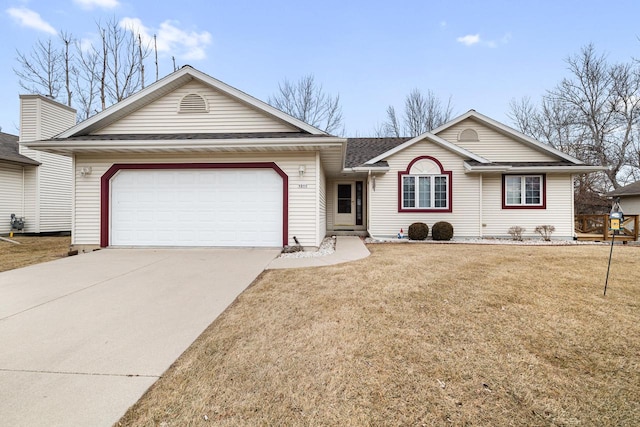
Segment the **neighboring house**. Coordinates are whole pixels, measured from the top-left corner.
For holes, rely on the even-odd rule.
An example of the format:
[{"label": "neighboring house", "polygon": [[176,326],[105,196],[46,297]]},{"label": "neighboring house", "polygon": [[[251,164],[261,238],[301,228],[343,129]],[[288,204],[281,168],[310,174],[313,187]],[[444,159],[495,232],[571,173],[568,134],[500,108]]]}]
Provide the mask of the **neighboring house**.
[{"label": "neighboring house", "polygon": [[640,215],[640,181],[638,181],[608,193],[608,196],[615,198],[620,197],[620,208],[625,215]]},{"label": "neighboring house", "polygon": [[24,218],[24,228],[21,232],[38,234],[45,233],[70,232],[71,228],[72,185],[72,161],[70,157],[29,149],[17,142],[35,141],[50,138],[75,124],[76,114],[74,110],[46,97],[38,95],[21,95],[20,137],[1,133],[0,154],[0,233],[5,234],[11,231],[10,215],[14,214],[18,217]]},{"label": "neighboring house", "polygon": [[431,225],[437,221],[450,221],[458,238],[505,237],[510,226],[520,225],[530,234],[537,225],[548,224],[556,226],[555,238],[573,238],[573,175],[598,170],[472,110],[437,129],[415,138],[349,139],[331,136],[187,65],[132,96],[52,138],[25,144],[30,148],[71,157],[74,175],[72,244],[78,248],[144,246],[281,246],[294,244],[296,240],[306,247],[317,247],[326,235],[339,232],[368,233],[375,237],[391,237],[417,220]]},{"label": "neighboring house", "polygon": [[8,234],[11,230],[11,213],[19,217],[24,217],[24,203],[25,177],[33,174],[40,164],[40,163],[19,153],[18,136],[0,132],[0,234]]}]

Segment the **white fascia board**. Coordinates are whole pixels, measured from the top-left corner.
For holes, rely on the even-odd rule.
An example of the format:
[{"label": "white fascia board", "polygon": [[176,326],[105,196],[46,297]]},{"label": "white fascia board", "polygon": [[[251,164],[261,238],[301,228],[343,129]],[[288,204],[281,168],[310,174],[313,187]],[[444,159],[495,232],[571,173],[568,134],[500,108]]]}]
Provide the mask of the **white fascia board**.
[{"label": "white fascia board", "polygon": [[407,141],[400,145],[366,162],[365,164],[373,164],[401,151],[425,139],[427,139],[439,145],[464,157],[472,159],[482,163],[490,163],[490,161],[467,150],[441,138],[429,132],[425,133]]},{"label": "white fascia board", "polygon": [[486,166],[474,166],[470,165],[465,162],[464,165],[467,173],[493,173],[497,172],[516,173],[577,173],[577,174],[594,172],[606,170],[606,167],[581,165],[571,166],[527,166],[515,167],[506,165]]},{"label": "white fascia board", "polygon": [[433,130],[432,133],[437,134],[455,125],[468,118],[472,118],[478,121],[482,122],[527,144],[535,147],[550,154],[576,164],[585,164],[580,160],[526,135],[508,126],[478,112],[474,110],[470,110],[462,115],[461,115]]},{"label": "white fascia board", "polygon": [[360,166],[358,167],[354,167],[347,169],[343,170],[346,172],[352,171],[355,172],[370,172],[375,174],[376,173],[385,173],[391,170],[389,166],[383,167],[364,167]]},{"label": "white fascia board", "polygon": [[144,99],[165,86],[170,84],[175,81],[188,75],[193,78],[197,79],[253,107],[279,119],[295,127],[315,135],[328,135],[327,133],[303,122],[267,104],[204,73],[189,66],[184,66],[173,73],[155,82],[144,89],[113,105],[92,117],[74,126],[57,136],[59,138],[67,138],[79,134],[84,130],[89,128],[99,122],[105,120],[111,115],[115,114],[125,108],[137,103],[144,106]]}]

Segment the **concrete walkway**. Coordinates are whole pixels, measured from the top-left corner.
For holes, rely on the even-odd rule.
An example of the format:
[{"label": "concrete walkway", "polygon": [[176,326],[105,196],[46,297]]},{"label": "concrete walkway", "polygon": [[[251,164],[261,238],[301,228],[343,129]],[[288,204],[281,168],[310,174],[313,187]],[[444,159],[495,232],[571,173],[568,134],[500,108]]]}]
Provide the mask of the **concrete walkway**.
[{"label": "concrete walkway", "polygon": [[0,273],[0,426],[112,426],[186,349],[264,269],[279,252],[275,249],[109,249]]},{"label": "concrete walkway", "polygon": [[336,243],[335,252],[329,255],[324,256],[297,258],[275,258],[267,267],[267,269],[275,269],[296,268],[324,266],[338,264],[362,259],[367,257],[371,254],[364,244],[363,240],[356,236],[336,236]]}]

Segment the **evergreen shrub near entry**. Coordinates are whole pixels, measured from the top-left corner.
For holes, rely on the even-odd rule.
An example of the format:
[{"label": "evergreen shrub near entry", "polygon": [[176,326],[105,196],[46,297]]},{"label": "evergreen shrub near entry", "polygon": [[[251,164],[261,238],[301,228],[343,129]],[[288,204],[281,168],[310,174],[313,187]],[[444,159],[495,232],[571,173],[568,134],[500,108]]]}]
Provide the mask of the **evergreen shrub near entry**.
[{"label": "evergreen shrub near entry", "polygon": [[450,223],[443,221],[435,223],[432,227],[432,234],[433,240],[445,241],[446,240],[451,240],[453,236],[454,231],[453,227]]},{"label": "evergreen shrub near entry", "polygon": [[408,229],[408,235],[409,239],[414,240],[424,240],[428,237],[429,227],[425,223],[417,222],[410,225]]}]

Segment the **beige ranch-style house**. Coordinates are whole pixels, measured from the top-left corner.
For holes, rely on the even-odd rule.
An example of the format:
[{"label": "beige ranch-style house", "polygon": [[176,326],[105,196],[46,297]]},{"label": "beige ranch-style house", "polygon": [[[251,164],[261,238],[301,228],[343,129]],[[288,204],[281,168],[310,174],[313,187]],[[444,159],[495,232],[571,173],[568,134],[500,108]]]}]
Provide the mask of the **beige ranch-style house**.
[{"label": "beige ranch-style house", "polygon": [[[554,225],[554,239],[574,238],[573,175],[599,170],[472,110],[429,132],[414,138],[343,138],[329,135],[187,65],[132,96],[81,123],[64,130],[52,138],[23,143],[26,148],[69,157],[72,163],[72,246],[82,250],[104,247],[221,246],[279,247],[299,243],[305,247],[318,247],[325,236],[341,232],[365,234],[382,238],[393,237],[416,221],[432,226],[436,221],[448,221],[454,226],[455,238],[508,237],[508,229],[515,225],[525,228],[530,236],[537,225]],[[48,107],[34,122],[56,122],[58,114]],[[52,107],[57,103],[44,99]]]}]

